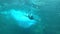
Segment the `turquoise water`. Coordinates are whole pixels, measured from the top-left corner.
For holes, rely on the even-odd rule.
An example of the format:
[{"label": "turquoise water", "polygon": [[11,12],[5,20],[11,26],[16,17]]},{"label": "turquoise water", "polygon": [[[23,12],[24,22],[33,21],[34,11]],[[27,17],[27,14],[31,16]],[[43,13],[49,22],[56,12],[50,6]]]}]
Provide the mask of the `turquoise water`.
[{"label": "turquoise water", "polygon": [[[60,34],[60,0],[0,0],[0,34]],[[32,18],[32,16],[33,16],[33,17]]]}]

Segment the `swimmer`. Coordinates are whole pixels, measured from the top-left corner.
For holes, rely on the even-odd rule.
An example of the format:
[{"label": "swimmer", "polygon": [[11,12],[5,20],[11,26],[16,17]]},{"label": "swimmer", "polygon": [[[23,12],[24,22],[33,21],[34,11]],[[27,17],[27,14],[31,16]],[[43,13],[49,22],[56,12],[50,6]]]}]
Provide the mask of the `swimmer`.
[{"label": "swimmer", "polygon": [[33,15],[31,14],[27,14],[27,17],[32,20],[34,19]]},{"label": "swimmer", "polygon": [[34,19],[33,15],[28,15],[28,18],[32,20]]}]

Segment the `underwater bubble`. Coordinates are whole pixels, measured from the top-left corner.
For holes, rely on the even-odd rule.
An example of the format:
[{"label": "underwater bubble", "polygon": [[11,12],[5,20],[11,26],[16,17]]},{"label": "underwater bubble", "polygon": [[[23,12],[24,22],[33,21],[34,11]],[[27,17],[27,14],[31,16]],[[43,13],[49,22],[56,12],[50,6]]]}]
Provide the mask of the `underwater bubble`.
[{"label": "underwater bubble", "polygon": [[[19,27],[27,28],[31,27],[31,26],[36,24],[37,22],[38,24],[37,20],[39,19],[38,16],[33,14],[29,14],[24,11],[20,10],[11,9],[11,11],[10,9],[8,13],[8,11],[2,12],[0,13],[6,16],[6,18],[10,19],[10,18],[14,19]],[[8,16],[8,17],[7,18],[7,16]]]},{"label": "underwater bubble", "polygon": [[27,28],[35,24],[36,22],[37,21],[32,18],[34,17],[28,16],[27,15],[25,12],[24,10],[24,12],[19,10],[19,11],[13,9],[12,11],[11,9],[11,14],[13,18],[17,21],[18,25],[22,27]]}]

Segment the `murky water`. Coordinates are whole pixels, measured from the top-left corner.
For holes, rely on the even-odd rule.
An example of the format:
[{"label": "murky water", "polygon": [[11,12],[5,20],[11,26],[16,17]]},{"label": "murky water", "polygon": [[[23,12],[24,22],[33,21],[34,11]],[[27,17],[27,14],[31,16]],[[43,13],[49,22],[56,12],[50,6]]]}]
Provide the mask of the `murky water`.
[{"label": "murky water", "polygon": [[[0,0],[0,34],[60,34],[60,0]],[[31,23],[31,22],[34,23],[33,25],[27,28],[23,28],[23,27],[21,27],[21,24],[22,22],[21,23],[19,23],[20,24],[20,26],[17,24],[17,21],[15,19],[11,17],[11,13],[10,12],[11,9],[13,9],[17,11],[19,10],[21,10],[22,12],[24,12],[28,14],[31,15],[32,13],[33,16],[35,21],[36,20],[37,22],[35,23],[35,22],[32,22],[32,21],[30,22],[31,21],[27,22],[28,20],[26,22],[25,21],[23,23],[25,22],[26,24],[25,24],[27,27],[28,25],[26,25],[28,23],[28,24]],[[15,18],[17,15],[15,15]],[[31,17],[29,16],[30,19]],[[18,18],[20,20],[20,18]],[[22,19],[23,20],[23,19]],[[22,26],[23,26],[23,25]]]}]

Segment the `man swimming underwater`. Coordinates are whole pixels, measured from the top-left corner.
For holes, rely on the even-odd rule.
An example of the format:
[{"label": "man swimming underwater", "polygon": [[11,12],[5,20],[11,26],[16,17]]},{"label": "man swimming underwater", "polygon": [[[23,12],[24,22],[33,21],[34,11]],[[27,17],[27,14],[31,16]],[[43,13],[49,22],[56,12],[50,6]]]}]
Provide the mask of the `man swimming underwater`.
[{"label": "man swimming underwater", "polygon": [[35,19],[34,18],[32,14],[28,14],[27,17],[31,20]]}]

